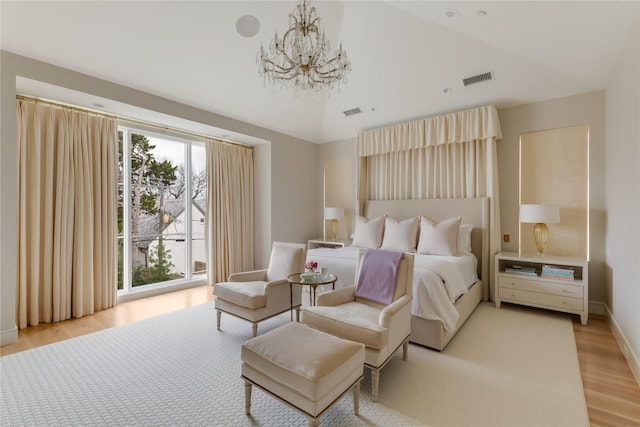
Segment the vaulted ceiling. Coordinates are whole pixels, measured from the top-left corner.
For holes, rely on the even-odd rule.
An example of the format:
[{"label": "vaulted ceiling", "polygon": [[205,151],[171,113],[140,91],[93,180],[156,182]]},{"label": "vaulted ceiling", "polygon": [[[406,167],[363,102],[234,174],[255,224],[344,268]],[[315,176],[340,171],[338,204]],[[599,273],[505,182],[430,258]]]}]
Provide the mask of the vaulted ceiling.
[{"label": "vaulted ceiling", "polygon": [[[341,40],[354,69],[340,92],[311,95],[266,87],[257,72],[256,54],[262,43],[267,47],[275,29],[282,35],[296,2],[288,1],[205,1],[18,2],[0,1],[1,49],[16,53],[316,143],[352,138],[359,130],[492,103],[499,108],[561,97],[605,88],[633,26],[638,26],[639,9],[637,1],[514,1],[510,2],[354,1],[314,1],[322,26],[335,49]],[[247,13],[260,21],[259,33],[248,39],[236,32],[236,20]],[[97,100],[63,90],[50,96],[89,107]],[[20,90],[45,97],[48,88],[23,79],[17,84]],[[464,87],[463,78],[492,71],[494,80]],[[117,113],[120,106],[102,98],[106,110]],[[363,113],[345,118],[343,111],[359,107]],[[224,135],[225,129],[214,129]]]}]

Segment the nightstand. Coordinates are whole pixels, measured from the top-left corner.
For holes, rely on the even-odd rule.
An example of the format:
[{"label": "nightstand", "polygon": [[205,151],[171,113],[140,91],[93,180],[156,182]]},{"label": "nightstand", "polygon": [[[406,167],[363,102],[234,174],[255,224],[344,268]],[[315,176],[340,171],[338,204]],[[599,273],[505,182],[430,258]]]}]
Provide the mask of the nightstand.
[{"label": "nightstand", "polygon": [[495,266],[497,289],[495,299],[496,307],[500,308],[501,302],[506,302],[559,311],[575,314],[579,314],[583,325],[587,325],[588,315],[588,261],[575,257],[545,255],[541,257],[534,255],[522,255],[512,252],[500,252],[495,259]]},{"label": "nightstand", "polygon": [[334,248],[339,248],[347,246],[350,244],[350,240],[330,239],[317,238],[308,240],[308,250],[317,248],[321,247]]}]

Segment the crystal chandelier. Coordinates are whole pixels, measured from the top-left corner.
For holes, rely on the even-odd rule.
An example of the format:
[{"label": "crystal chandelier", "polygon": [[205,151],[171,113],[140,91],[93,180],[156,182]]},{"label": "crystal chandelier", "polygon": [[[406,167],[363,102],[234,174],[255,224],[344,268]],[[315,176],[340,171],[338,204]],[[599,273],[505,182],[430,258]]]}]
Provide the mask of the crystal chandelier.
[{"label": "crystal chandelier", "polygon": [[259,67],[259,75],[272,85],[289,86],[293,88],[318,92],[324,89],[330,90],[339,85],[347,82],[347,75],[351,70],[351,65],[341,44],[333,56],[329,58],[330,52],[330,44],[319,27],[320,18],[317,16],[315,8],[310,6],[307,0],[301,0],[289,16],[289,27],[282,38],[278,37],[277,30],[267,53],[261,45],[256,61]]}]

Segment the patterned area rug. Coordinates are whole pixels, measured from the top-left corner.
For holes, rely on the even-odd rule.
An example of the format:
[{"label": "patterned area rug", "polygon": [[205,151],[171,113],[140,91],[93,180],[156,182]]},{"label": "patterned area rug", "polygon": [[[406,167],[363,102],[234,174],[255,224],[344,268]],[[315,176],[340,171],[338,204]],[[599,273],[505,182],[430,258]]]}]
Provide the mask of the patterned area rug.
[{"label": "patterned area rug", "polygon": [[[227,315],[222,316],[222,331],[216,331],[213,302],[199,306],[0,358],[0,424],[4,426],[35,425],[70,426],[74,425],[119,426],[205,425],[228,426],[305,426],[307,418],[257,389],[253,391],[251,417],[244,415],[244,389],[240,374],[239,345],[251,335],[251,324]],[[361,393],[360,416],[354,416],[350,392],[322,416],[321,425],[348,426],[588,426],[588,419],[571,322],[565,315],[510,306],[497,310],[492,304],[482,303],[442,353],[414,345],[409,346],[409,360],[403,362],[399,351],[381,372],[379,403],[371,402],[370,373],[366,368]],[[289,321],[288,313],[259,324],[259,333],[264,333]]]}]

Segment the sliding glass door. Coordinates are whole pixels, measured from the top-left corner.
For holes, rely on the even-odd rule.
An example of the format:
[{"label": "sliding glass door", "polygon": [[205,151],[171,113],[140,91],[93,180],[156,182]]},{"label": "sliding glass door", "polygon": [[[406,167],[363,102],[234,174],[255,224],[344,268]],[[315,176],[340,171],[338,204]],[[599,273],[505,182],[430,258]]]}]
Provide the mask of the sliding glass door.
[{"label": "sliding glass door", "polygon": [[204,146],[199,142],[170,137],[127,127],[119,127],[118,232],[119,263],[118,286],[119,292],[128,292],[138,289],[189,281],[206,276],[204,236],[204,211],[207,192]]}]

